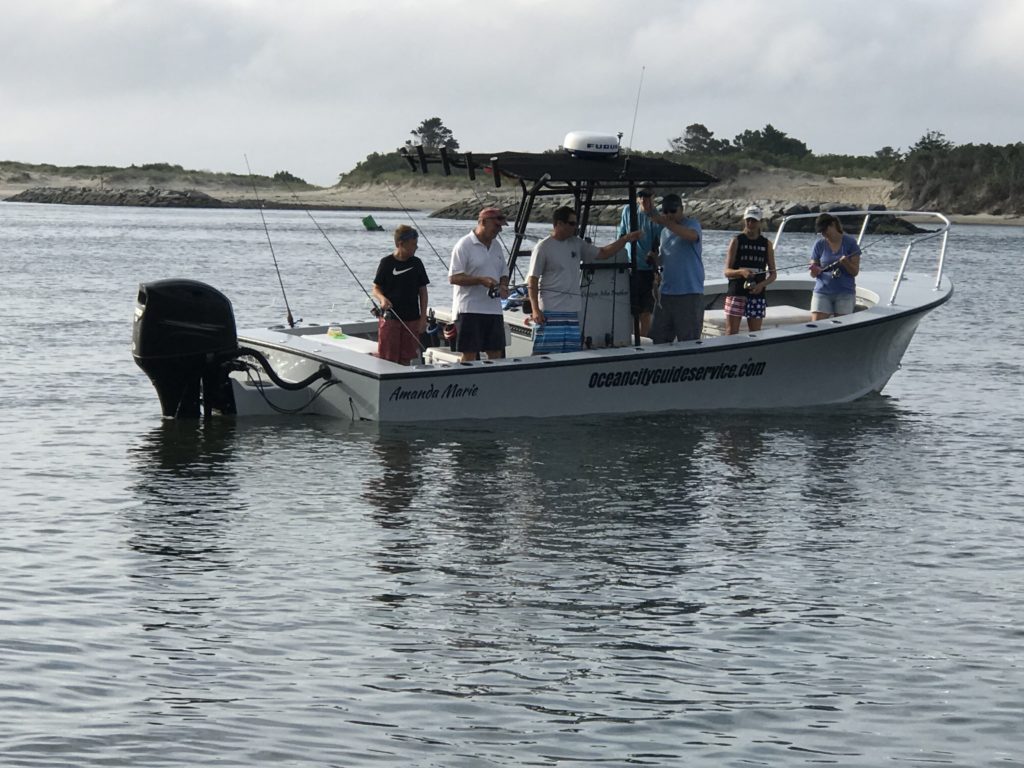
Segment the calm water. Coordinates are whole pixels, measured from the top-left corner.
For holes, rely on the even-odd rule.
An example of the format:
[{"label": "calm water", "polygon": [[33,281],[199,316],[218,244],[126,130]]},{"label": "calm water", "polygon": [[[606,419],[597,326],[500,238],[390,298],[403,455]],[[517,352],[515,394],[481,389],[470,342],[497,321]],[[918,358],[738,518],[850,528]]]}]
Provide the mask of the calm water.
[{"label": "calm water", "polygon": [[[992,290],[1018,256],[1024,230],[960,227],[950,242],[954,299],[925,320],[886,394],[846,407],[758,414],[683,415],[394,428],[310,420],[163,424],[154,391],[129,356],[132,310],[138,282],[176,276],[203,278],[230,295],[241,326],[283,319],[283,303],[262,227],[253,211],[157,211],[0,204],[3,289],[0,436],[4,506],[0,538],[0,766],[453,766],[658,765],[1024,766],[1024,576],[1021,567],[1023,415],[1020,400],[1022,313]],[[344,266],[303,212],[268,212],[268,224],[293,313],[313,319],[366,317],[365,300]],[[316,218],[367,288],[391,235],[361,232],[358,213],[315,213]],[[468,225],[421,219],[423,232],[443,255]],[[707,233],[705,262],[717,273],[728,235]],[[883,242],[869,252],[873,264],[894,264],[899,243]],[[442,263],[422,241],[421,254],[441,295]],[[389,231],[406,216],[382,211],[374,215]],[[803,259],[799,250],[778,256],[783,266]]]}]

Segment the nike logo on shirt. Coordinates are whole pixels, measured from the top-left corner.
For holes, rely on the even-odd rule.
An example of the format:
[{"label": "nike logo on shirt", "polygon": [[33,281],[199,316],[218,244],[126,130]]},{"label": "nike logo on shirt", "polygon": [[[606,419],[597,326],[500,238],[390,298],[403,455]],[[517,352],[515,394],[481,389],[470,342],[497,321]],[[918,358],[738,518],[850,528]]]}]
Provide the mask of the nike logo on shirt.
[{"label": "nike logo on shirt", "polygon": [[400,271],[397,268],[393,268],[393,275],[398,276],[412,270],[414,268],[410,267]]}]

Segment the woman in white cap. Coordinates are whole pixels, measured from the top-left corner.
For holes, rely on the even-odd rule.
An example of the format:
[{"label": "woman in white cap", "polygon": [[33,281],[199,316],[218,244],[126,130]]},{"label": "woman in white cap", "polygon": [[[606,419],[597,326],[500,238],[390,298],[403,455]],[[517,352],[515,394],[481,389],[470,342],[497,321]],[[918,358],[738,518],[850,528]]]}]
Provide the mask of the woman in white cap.
[{"label": "woman in white cap", "polygon": [[777,274],[773,247],[771,243],[761,232],[762,210],[751,204],[743,213],[743,231],[734,237],[729,244],[725,265],[724,276],[729,279],[727,295],[725,301],[726,335],[738,334],[742,318],[746,318],[748,329],[755,332],[761,329],[766,312],[765,292],[768,285],[776,280]]}]

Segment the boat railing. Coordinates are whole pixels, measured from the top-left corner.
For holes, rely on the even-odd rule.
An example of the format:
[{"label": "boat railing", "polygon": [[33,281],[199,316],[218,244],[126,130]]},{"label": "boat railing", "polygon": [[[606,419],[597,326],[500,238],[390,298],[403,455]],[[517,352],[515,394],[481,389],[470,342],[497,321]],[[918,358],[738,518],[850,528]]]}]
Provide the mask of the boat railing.
[{"label": "boat railing", "polygon": [[[905,248],[889,299],[889,305],[895,305],[897,295],[913,251],[918,244],[931,240],[940,239],[933,290],[938,290],[941,284],[949,232],[952,225],[948,218],[941,213],[928,211],[880,210],[846,210],[827,212],[838,218],[863,218],[856,240],[860,246],[872,219],[897,218],[926,224],[933,221],[939,224],[941,228],[912,235]],[[780,223],[773,244],[776,254],[787,226],[797,221],[816,218],[821,213],[808,213],[785,216]],[[864,246],[863,251],[871,247],[874,243]]]}]

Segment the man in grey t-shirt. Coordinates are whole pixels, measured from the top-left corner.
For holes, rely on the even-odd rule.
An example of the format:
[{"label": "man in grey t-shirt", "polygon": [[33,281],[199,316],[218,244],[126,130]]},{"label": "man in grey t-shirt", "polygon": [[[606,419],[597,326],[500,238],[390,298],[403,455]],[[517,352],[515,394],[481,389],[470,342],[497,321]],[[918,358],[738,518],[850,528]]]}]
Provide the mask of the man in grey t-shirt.
[{"label": "man in grey t-shirt", "polygon": [[532,319],[537,325],[534,341],[534,354],[544,354],[579,350],[581,345],[579,318],[580,306],[580,262],[607,259],[620,251],[627,243],[637,241],[643,234],[638,231],[627,233],[608,245],[598,248],[577,236],[578,219],[574,209],[564,205],[553,212],[553,232],[534,247],[527,276]]}]

